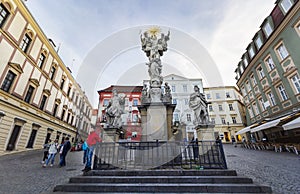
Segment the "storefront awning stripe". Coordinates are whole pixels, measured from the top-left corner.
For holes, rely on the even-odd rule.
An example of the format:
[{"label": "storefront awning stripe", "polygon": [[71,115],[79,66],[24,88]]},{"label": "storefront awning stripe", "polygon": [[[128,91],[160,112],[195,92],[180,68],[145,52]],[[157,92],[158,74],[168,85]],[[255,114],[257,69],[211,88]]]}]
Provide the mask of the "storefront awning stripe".
[{"label": "storefront awning stripe", "polygon": [[252,126],[247,126],[249,127],[246,127],[237,132],[235,135],[239,135],[250,131],[250,127]]},{"label": "storefront awning stripe", "polygon": [[282,126],[284,130],[289,130],[297,128],[300,128],[300,117],[297,118],[283,125]]}]

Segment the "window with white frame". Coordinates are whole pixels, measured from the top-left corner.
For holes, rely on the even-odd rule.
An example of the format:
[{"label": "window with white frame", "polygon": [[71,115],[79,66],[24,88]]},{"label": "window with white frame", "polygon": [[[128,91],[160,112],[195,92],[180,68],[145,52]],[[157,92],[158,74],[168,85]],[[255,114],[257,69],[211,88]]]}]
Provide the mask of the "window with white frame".
[{"label": "window with white frame", "polygon": [[253,58],[255,54],[252,46],[251,48],[250,46],[249,53],[251,60]]},{"label": "window with white frame", "polygon": [[277,87],[280,94],[282,100],[284,101],[288,99],[288,97],[285,89],[283,85],[282,84]]},{"label": "window with white frame", "polygon": [[263,28],[264,31],[266,35],[266,37],[269,37],[272,32],[273,31],[271,26],[269,22],[268,23],[267,22]]},{"label": "window with white frame", "polygon": [[252,106],[253,106],[254,114],[257,115],[259,114],[259,111],[257,106],[256,103],[253,103]]},{"label": "window with white frame", "polygon": [[176,92],[176,88],[175,85],[172,85],[171,88],[172,92]]},{"label": "window with white frame", "polygon": [[179,121],[179,117],[178,113],[174,113],[174,121]]},{"label": "window with white frame", "polygon": [[21,50],[25,52],[26,53],[29,47],[32,40],[30,36],[27,34],[25,34],[21,42],[20,46]]},{"label": "window with white frame", "polygon": [[216,99],[220,99],[221,97],[220,98],[220,93],[216,93]]},{"label": "window with white frame", "polygon": [[269,101],[271,105],[271,106],[275,106],[276,104],[276,102],[274,96],[270,91],[267,95],[269,99]]},{"label": "window with white frame", "polygon": [[226,98],[231,98],[230,93],[231,92],[226,92]]},{"label": "window with white frame", "polygon": [[191,114],[187,114],[186,117],[187,115],[187,121],[191,121]]},{"label": "window with white frame", "polygon": [[261,97],[259,100],[261,107],[262,111],[265,111],[266,109],[264,101]]},{"label": "window with white frame", "polygon": [[272,58],[270,56],[266,58],[265,62],[270,70],[273,70],[275,67],[275,65]]},{"label": "window with white frame", "polygon": [[177,99],[172,99],[173,103],[172,101],[172,104],[177,104]]},{"label": "window with white frame", "polygon": [[219,111],[223,111],[223,109],[222,105],[218,105],[219,109]]},{"label": "window with white frame", "polygon": [[259,50],[262,45],[262,42],[260,37],[258,36],[255,40],[256,45]]},{"label": "window with white frame", "polygon": [[295,75],[292,77],[291,76],[291,80],[295,89],[298,95],[299,92],[300,94],[300,80],[298,75],[297,74]]},{"label": "window with white frame", "polygon": [[45,59],[46,58],[44,54],[42,52],[39,58],[37,63],[38,67],[42,69]]},{"label": "window with white frame", "polygon": [[0,29],[2,27],[8,17],[10,13],[8,11],[2,3],[0,3]]},{"label": "window with white frame", "polygon": [[49,76],[51,80],[53,80],[55,75],[56,70],[57,69],[53,66],[52,65]]},{"label": "window with white frame", "polygon": [[206,94],[207,99],[211,99],[211,95],[210,94]]},{"label": "window with white frame", "polygon": [[104,99],[103,102],[103,106],[106,107],[107,107],[109,103],[109,99]]},{"label": "window with white frame", "polygon": [[237,117],[232,117],[232,123],[235,124],[237,123],[236,118]]},{"label": "window with white frame", "polygon": [[16,77],[16,74],[9,70],[2,84],[1,89],[5,91],[5,92],[9,92],[10,89]]},{"label": "window with white frame", "polygon": [[282,0],[280,4],[283,9],[286,14],[292,6],[292,4],[291,0]]},{"label": "window with white frame", "polygon": [[138,105],[138,101],[139,100],[135,99],[133,101],[133,106],[137,106]]},{"label": "window with white frame", "polygon": [[261,66],[257,68],[257,71],[261,79],[263,79],[265,76],[264,72],[262,67]]},{"label": "window with white frame", "polygon": [[34,87],[30,85],[28,88],[26,95],[24,99],[25,102],[30,103],[32,97],[35,89]]},{"label": "window with white frame", "polygon": [[232,104],[228,104],[230,112],[231,111],[235,110],[233,109],[233,105]]},{"label": "window with white frame", "polygon": [[215,118],[211,118],[211,123],[215,124]]},{"label": "window with white frame", "polygon": [[289,54],[287,51],[286,47],[282,44],[280,44],[277,48],[276,50],[280,58],[280,60],[284,60]]},{"label": "window with white frame", "polygon": [[183,85],[183,92],[187,92],[187,85]]},{"label": "window with white frame", "polygon": [[246,85],[247,91],[251,91],[251,88],[249,82],[247,80]]},{"label": "window with white frame", "polygon": [[255,77],[253,76],[255,75],[251,75],[250,78],[254,86],[255,85],[257,84]]},{"label": "window with white frame", "polygon": [[212,105],[209,105],[208,107],[210,112],[214,111],[213,110],[213,109]]},{"label": "window with white frame", "polygon": [[226,121],[224,117],[221,117],[221,120],[222,124],[226,124]]}]

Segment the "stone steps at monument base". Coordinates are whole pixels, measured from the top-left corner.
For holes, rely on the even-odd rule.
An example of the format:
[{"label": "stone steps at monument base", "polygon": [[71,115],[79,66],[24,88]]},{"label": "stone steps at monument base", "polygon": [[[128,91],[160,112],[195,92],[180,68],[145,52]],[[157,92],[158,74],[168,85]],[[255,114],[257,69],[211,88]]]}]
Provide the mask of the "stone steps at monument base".
[{"label": "stone steps at monument base", "polygon": [[145,184],[146,183],[140,184],[141,183],[134,184],[130,183],[120,184],[91,183],[85,184],[72,183],[68,183],[70,184],[56,186],[54,190],[56,192],[73,192],[71,193],[80,192],[101,192],[106,193],[104,192],[112,193],[119,192],[124,193],[128,192],[133,193],[272,193],[271,188],[266,186],[259,186],[252,184],[197,184],[169,184],[171,183],[165,184],[159,184],[155,183],[153,184],[149,183]]},{"label": "stone steps at monument base", "polygon": [[232,170],[146,170],[142,171],[108,170],[94,170],[84,174],[84,176],[78,176],[70,178],[68,183],[62,185],[58,185],[54,188],[54,192],[63,193],[90,193],[94,192],[113,193],[272,193],[271,187],[253,184],[251,179],[244,177],[237,176],[236,171]]},{"label": "stone steps at monument base", "polygon": [[230,184],[230,183],[234,184],[245,183],[253,183],[252,179],[246,177],[232,176],[133,176],[102,176],[104,177],[98,176],[76,176],[78,177],[74,177],[70,178],[69,182],[72,183],[116,183],[114,184],[121,183],[164,183],[162,184],[171,183],[189,183],[187,184],[197,183],[201,184],[208,183],[215,183],[222,184],[226,183]]},{"label": "stone steps at monument base", "polygon": [[237,176],[237,174],[235,170],[221,170],[217,169],[209,170],[165,170],[161,169],[163,170],[94,170],[84,174],[86,176]]}]

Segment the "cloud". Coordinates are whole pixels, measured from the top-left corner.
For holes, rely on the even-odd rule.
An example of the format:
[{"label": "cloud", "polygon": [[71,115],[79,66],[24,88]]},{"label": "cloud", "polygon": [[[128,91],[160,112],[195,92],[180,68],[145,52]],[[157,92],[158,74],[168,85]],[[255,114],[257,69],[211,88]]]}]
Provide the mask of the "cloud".
[{"label": "cloud", "polygon": [[246,48],[251,41],[255,34],[259,29],[259,27],[263,21],[271,12],[274,6],[272,1],[263,1],[257,0],[247,1],[231,0],[226,7],[227,11],[224,18],[218,27],[214,32],[212,41],[210,47],[207,48],[211,54],[218,65],[220,69],[222,75],[227,76],[224,80],[226,84],[231,85],[235,84],[235,80],[233,79],[235,76],[234,71],[238,63]]}]

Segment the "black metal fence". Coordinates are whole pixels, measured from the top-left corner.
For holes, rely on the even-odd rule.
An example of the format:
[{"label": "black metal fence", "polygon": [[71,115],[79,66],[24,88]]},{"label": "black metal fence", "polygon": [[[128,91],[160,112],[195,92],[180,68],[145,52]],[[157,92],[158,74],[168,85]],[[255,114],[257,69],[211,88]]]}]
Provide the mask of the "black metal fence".
[{"label": "black metal fence", "polygon": [[200,141],[197,143],[192,144],[184,142],[172,141],[163,141],[141,142],[110,142],[100,143],[95,150],[93,169],[122,169],[126,170],[151,169],[204,169],[227,169],[227,167],[223,147],[221,141],[217,140],[218,141]]}]

